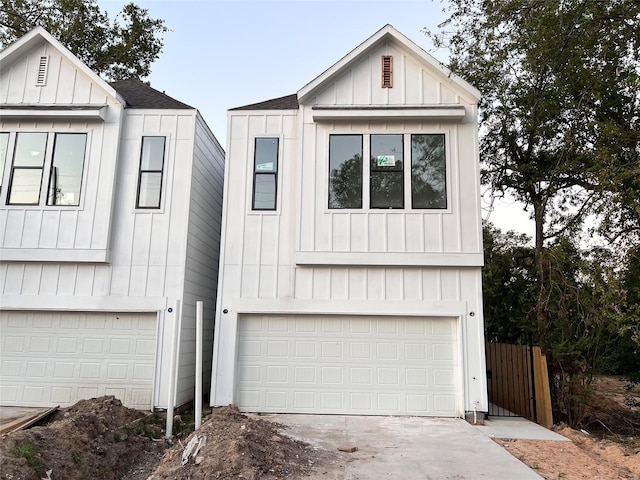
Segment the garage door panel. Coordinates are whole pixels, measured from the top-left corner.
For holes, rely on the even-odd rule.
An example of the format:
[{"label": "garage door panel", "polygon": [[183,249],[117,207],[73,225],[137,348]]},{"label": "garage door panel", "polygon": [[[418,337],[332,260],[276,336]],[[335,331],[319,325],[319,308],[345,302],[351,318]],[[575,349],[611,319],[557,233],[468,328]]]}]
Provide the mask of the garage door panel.
[{"label": "garage door panel", "polygon": [[149,408],[151,404],[155,358],[156,314],[118,314],[62,312],[58,313],[38,312],[6,312],[0,312],[0,327],[3,333],[0,355],[0,403],[7,404],[36,406],[69,405],[80,399],[111,394],[115,395],[127,405],[136,408]]},{"label": "garage door panel", "polygon": [[[317,413],[440,415],[456,417],[459,395],[457,388],[458,368],[455,320],[420,318],[408,319],[401,317],[322,317],[306,316],[271,319],[267,316],[249,316],[240,320],[236,400],[242,409],[251,411]],[[446,328],[433,328],[439,322],[448,323]],[[438,336],[433,335],[434,330],[448,333]]]}]

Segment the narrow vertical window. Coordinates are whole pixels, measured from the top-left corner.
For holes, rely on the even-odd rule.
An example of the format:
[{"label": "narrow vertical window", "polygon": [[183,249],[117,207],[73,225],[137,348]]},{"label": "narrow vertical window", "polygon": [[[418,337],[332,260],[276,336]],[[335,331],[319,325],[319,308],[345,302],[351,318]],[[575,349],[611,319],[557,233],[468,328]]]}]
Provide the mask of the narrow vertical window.
[{"label": "narrow vertical window", "polygon": [[404,208],[403,153],[403,135],[386,135],[371,135],[370,140],[371,163],[370,176],[370,208]]},{"label": "narrow vertical window", "polygon": [[253,210],[276,210],[277,200],[278,149],[279,147],[279,138],[255,138],[253,195],[252,206]]},{"label": "narrow vertical window", "polygon": [[86,142],[86,134],[56,134],[50,173],[47,200],[47,206],[59,205],[79,206]]},{"label": "narrow vertical window", "polygon": [[138,189],[136,208],[160,208],[161,200],[164,158],[165,144],[165,137],[160,137],[151,136],[147,137],[143,137],[139,172]]},{"label": "narrow vertical window", "polygon": [[17,134],[12,167],[7,204],[12,205],[36,205],[39,203],[41,186],[47,141],[47,133],[38,133],[22,132]]},{"label": "narrow vertical window", "polygon": [[4,133],[0,133],[0,188],[3,184],[3,177],[6,160],[9,138],[9,133]]},{"label": "narrow vertical window", "polygon": [[393,88],[393,56],[382,56],[382,88]]},{"label": "narrow vertical window", "polygon": [[362,208],[363,162],[363,144],[362,135],[330,135],[329,148],[329,209]]},{"label": "narrow vertical window", "polygon": [[412,208],[419,209],[447,209],[446,172],[445,145],[445,136],[441,134],[420,134],[411,136],[412,159],[411,172],[412,198]]}]

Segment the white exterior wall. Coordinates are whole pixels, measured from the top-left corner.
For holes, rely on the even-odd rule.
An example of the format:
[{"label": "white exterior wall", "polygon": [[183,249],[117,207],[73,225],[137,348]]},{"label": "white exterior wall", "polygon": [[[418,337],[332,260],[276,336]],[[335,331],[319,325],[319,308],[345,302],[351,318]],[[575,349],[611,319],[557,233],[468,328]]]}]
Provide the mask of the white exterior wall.
[{"label": "white exterior wall", "polygon": [[[353,64],[345,67],[302,100],[300,111],[230,111],[225,203],[221,258],[224,283],[219,290],[216,326],[212,404],[221,405],[234,402],[238,318],[244,314],[319,314],[445,316],[457,319],[461,339],[464,410],[487,410],[481,283],[482,247],[476,99],[394,42],[386,42],[359,56]],[[445,133],[446,139],[448,204],[446,210],[389,210],[369,209],[365,200],[362,209],[328,210],[328,136],[333,133]],[[278,209],[274,212],[251,212],[254,140],[258,136],[272,136],[280,138],[278,189]],[[314,106],[335,107],[337,117],[345,107],[424,106],[465,106],[464,118],[403,119],[393,111],[380,121],[354,119],[314,121]],[[380,55],[394,55],[394,88],[380,89]],[[410,152],[405,151],[405,165],[409,164]]]},{"label": "white exterior wall", "polygon": [[[0,132],[18,131],[37,132],[68,132],[87,133],[86,155],[93,160],[85,163],[83,175],[83,191],[80,207],[66,208],[7,206],[6,201],[12,150],[8,152],[0,201],[3,207],[0,211],[0,255],[3,260],[18,260],[23,259],[103,262],[107,260],[109,245],[109,227],[112,213],[114,180],[116,173],[120,131],[122,123],[122,105],[100,85],[89,77],[57,50],[42,42],[28,52],[16,62],[3,67],[0,73],[0,104],[44,106],[48,105],[69,106],[73,104],[107,106],[106,120],[82,120],[74,117],[14,118],[0,114]],[[40,56],[49,56],[49,68],[46,86],[36,88],[35,81]]]},{"label": "white exterior wall", "polygon": [[[105,312],[150,312],[157,316],[154,407],[166,407],[169,388],[169,356],[176,311],[168,311],[180,299],[183,303],[184,318],[180,338],[177,404],[185,403],[193,398],[195,362],[195,300],[205,300],[205,369],[210,359],[217,272],[224,152],[196,110],[125,109],[112,90],[61,51],[42,41],[3,68],[0,74],[0,104],[19,110],[21,105],[44,107],[19,117],[0,117],[0,132],[43,131],[51,134],[65,132],[87,132],[87,139],[80,207],[5,205],[12,162],[12,149],[8,152],[0,198],[0,307],[7,311]],[[165,158],[160,209],[135,209],[142,136],[166,136]],[[80,119],[72,107],[88,104],[105,107],[104,122],[96,116],[90,120]],[[46,87],[34,87],[40,55],[50,56]],[[57,111],[49,120],[42,117]],[[65,113],[60,113],[60,107],[68,107]]]}]

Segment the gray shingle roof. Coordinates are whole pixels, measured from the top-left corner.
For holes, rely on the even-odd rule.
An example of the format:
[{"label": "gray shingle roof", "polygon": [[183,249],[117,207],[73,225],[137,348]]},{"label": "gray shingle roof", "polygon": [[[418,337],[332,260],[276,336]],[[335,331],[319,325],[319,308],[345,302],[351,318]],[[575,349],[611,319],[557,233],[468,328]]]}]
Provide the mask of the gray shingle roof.
[{"label": "gray shingle roof", "polygon": [[137,79],[129,79],[110,83],[110,84],[124,99],[127,103],[127,108],[162,109],[195,109],[190,106],[178,101],[162,92],[156,90],[148,85]]},{"label": "gray shingle roof", "polygon": [[229,109],[232,110],[279,110],[298,109],[299,106],[297,98],[297,94],[294,94],[272,99],[261,102]]}]

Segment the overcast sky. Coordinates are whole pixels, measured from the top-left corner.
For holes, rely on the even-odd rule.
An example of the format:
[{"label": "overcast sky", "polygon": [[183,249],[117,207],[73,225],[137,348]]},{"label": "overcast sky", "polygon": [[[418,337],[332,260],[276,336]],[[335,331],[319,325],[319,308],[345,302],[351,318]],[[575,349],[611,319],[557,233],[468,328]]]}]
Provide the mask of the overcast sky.
[{"label": "overcast sky", "polygon": [[[148,10],[151,17],[164,19],[169,30],[164,36],[164,51],[152,67],[151,86],[198,109],[221,144],[226,145],[226,111],[231,108],[295,93],[386,24],[390,24],[440,61],[447,62],[446,51],[433,49],[433,45],[421,31],[424,27],[435,30],[446,17],[446,3],[428,0],[414,1],[320,1],[292,0],[288,1],[136,0],[137,4]],[[490,218],[504,229],[517,227],[526,233],[533,232],[519,206],[509,208],[501,204],[499,210]],[[98,4],[113,17],[128,1],[98,0]]]}]

